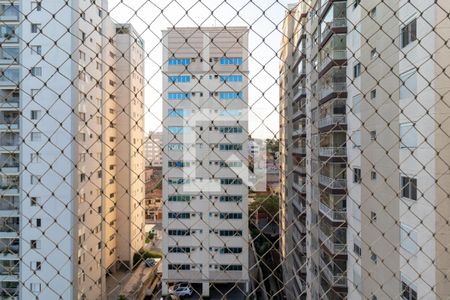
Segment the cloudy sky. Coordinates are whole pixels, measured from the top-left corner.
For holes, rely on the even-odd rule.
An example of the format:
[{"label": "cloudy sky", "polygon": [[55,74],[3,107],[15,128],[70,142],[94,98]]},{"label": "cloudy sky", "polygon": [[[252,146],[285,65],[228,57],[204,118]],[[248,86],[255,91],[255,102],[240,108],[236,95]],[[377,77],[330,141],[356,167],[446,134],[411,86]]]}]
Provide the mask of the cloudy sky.
[{"label": "cloudy sky", "polygon": [[250,113],[249,118],[249,131],[253,137],[262,138],[269,138],[278,133],[279,127],[278,105],[279,99],[278,76],[279,61],[277,54],[280,47],[282,23],[287,3],[294,2],[292,0],[178,0],[109,0],[109,9],[114,20],[121,23],[130,22],[145,41],[148,58],[146,64],[146,102],[147,110],[145,123],[147,131],[154,130],[161,131],[162,102],[161,95],[162,83],[160,67],[162,62],[161,30],[173,26],[245,26],[250,27],[250,76],[251,80],[249,94]]}]

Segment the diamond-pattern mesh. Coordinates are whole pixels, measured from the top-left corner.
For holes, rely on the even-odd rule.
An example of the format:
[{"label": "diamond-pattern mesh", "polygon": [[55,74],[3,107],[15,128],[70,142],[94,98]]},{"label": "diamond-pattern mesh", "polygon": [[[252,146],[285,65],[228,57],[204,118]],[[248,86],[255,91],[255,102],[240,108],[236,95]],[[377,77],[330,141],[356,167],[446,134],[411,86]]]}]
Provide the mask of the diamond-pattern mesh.
[{"label": "diamond-pattern mesh", "polygon": [[446,299],[450,297],[449,273],[450,257],[449,115],[450,2],[443,0],[303,0],[295,1],[273,0],[0,0],[0,299],[14,299],[270,299]]}]

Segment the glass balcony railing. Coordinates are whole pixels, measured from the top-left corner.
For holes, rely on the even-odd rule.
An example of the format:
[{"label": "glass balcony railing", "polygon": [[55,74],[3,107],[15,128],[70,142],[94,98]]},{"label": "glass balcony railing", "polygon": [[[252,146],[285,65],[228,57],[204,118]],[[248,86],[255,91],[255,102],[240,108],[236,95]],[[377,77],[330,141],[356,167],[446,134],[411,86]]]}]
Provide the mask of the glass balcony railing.
[{"label": "glass balcony railing", "polygon": [[15,111],[7,111],[5,112],[0,112],[0,129],[18,129],[19,127],[19,113]]},{"label": "glass balcony railing", "polygon": [[12,25],[0,25],[0,43],[17,43],[19,40],[17,35],[15,34],[16,30],[16,26]]},{"label": "glass balcony railing", "polygon": [[320,211],[330,219],[334,221],[345,221],[346,219],[346,210],[342,208],[343,209],[332,209],[328,207],[328,206],[321,202],[320,201],[319,207]]},{"label": "glass balcony railing", "polygon": [[344,48],[344,50],[339,50],[335,49],[337,50],[332,50],[322,55],[322,58],[320,64],[319,71],[320,71],[324,70],[326,66],[327,66],[334,61],[339,60],[343,60],[347,59],[347,52]]},{"label": "glass balcony railing", "polygon": [[320,147],[319,150],[319,154],[320,156],[329,157],[346,157],[346,147]]},{"label": "glass balcony railing", "polygon": [[0,232],[18,232],[20,228],[19,227],[19,218],[17,217],[1,217],[0,220]]},{"label": "glass balcony railing", "polygon": [[6,90],[2,89],[4,90],[0,90],[0,108],[18,108],[20,103],[19,96],[19,92],[15,90]]},{"label": "glass balcony railing", "polygon": [[336,179],[329,177],[325,175],[320,174],[319,177],[319,183],[329,188],[344,189],[346,188],[346,179],[340,179],[336,178]]},{"label": "glass balcony railing", "polygon": [[19,7],[18,5],[12,4],[0,4],[0,20],[3,21],[18,21],[20,16]]},{"label": "glass balcony railing", "polygon": [[345,273],[341,271],[332,270],[331,268],[333,267],[332,263],[326,264],[321,257],[320,262],[320,266],[323,273],[331,284],[332,286],[345,287],[347,286],[347,278]]},{"label": "glass balcony railing", "polygon": [[0,62],[5,64],[9,64],[18,63],[19,61],[19,48],[17,47],[4,47],[0,49]]},{"label": "glass balcony railing", "polygon": [[17,210],[19,207],[19,197],[17,196],[3,196],[1,197],[0,198],[0,210]]},{"label": "glass balcony railing", "polygon": [[[19,82],[19,69],[7,68],[9,69],[0,70],[0,86],[7,86],[12,85],[17,86]],[[1,40],[0,42],[1,44]]]},{"label": "glass balcony railing", "polygon": [[329,84],[323,85],[320,92],[321,98],[322,99],[334,93],[341,93],[346,92],[347,86],[346,82],[345,81],[343,82],[332,82]]},{"label": "glass balcony railing", "polygon": [[19,254],[19,239],[0,239],[0,253],[4,255],[8,255],[11,254],[15,255]]},{"label": "glass balcony railing", "polygon": [[324,245],[329,249],[331,253],[336,254],[345,254],[346,248],[346,242],[335,239],[331,236],[328,235],[320,229],[319,232],[319,237],[323,244]]},{"label": "glass balcony railing", "polygon": [[0,150],[7,151],[13,151],[18,149],[20,144],[20,138],[18,133],[4,132],[0,132]]},{"label": "glass balcony railing", "polygon": [[14,261],[8,260],[6,261],[0,261],[0,275],[19,275],[19,265],[18,261]]},{"label": "glass balcony railing", "polygon": [[344,115],[328,115],[319,120],[319,128],[321,128],[333,125],[346,125],[346,116]]}]

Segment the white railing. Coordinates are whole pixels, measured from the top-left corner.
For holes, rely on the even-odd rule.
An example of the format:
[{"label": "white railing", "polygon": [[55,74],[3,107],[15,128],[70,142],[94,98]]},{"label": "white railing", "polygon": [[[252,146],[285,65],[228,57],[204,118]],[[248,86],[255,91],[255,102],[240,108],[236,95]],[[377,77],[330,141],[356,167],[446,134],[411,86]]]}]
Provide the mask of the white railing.
[{"label": "white railing", "polygon": [[306,148],[304,147],[298,147],[296,148],[295,148],[291,151],[295,154],[302,154],[302,155],[306,154]]},{"label": "white railing", "polygon": [[319,230],[319,237],[325,246],[334,254],[336,254],[344,252],[346,249],[346,244],[343,244],[337,243],[332,240],[334,238],[331,236],[329,236],[325,234],[322,230]]},{"label": "white railing", "polygon": [[294,182],[293,185],[294,188],[298,191],[304,193],[306,192],[306,185],[304,184],[299,184]]},{"label": "white railing", "polygon": [[326,265],[324,261],[320,257],[320,265],[322,270],[325,274],[332,284],[334,286],[346,287],[347,285],[347,279],[345,274],[343,273],[336,273],[332,271],[329,267],[331,265]]},{"label": "white railing", "polygon": [[298,210],[299,211],[302,213],[306,212],[306,208],[297,201],[293,201],[293,206],[295,206]]},{"label": "white railing", "polygon": [[329,85],[326,85],[322,87],[320,92],[321,98],[322,99],[329,95],[333,93],[336,93],[345,92],[347,88],[347,84],[344,82],[334,82]]},{"label": "white railing", "polygon": [[302,95],[302,94],[306,95],[306,88],[305,88],[301,87],[303,88],[298,88],[298,90],[296,94],[295,95],[294,99],[296,99]]},{"label": "white railing", "polygon": [[321,202],[320,201],[319,207],[321,212],[326,215],[329,219],[337,221],[345,221],[346,219],[346,210],[342,209],[343,210],[334,210],[330,208]]},{"label": "white railing", "polygon": [[346,18],[335,18],[330,22],[328,22],[325,28],[321,33],[321,42],[327,37],[332,29],[339,28],[347,27]]},{"label": "white railing", "polygon": [[320,156],[333,157],[345,157],[346,155],[346,147],[321,147],[320,146],[319,151]]},{"label": "white railing", "polygon": [[299,173],[306,173],[306,167],[302,166],[297,166],[299,165],[295,166],[294,165],[294,170]]},{"label": "white railing", "polygon": [[333,60],[343,60],[347,58],[347,54],[346,50],[331,50],[326,56],[322,58],[322,61],[321,61],[319,70],[321,71]]},{"label": "white railing", "polygon": [[320,174],[319,177],[319,183],[330,188],[346,188],[346,179],[334,179],[324,175]]},{"label": "white railing", "polygon": [[344,115],[329,115],[319,120],[319,128],[322,128],[328,126],[337,124],[344,125],[346,124],[346,116]]},{"label": "white railing", "polygon": [[298,129],[293,131],[293,135],[295,136],[297,135],[301,135],[306,133],[306,128],[300,128]]}]

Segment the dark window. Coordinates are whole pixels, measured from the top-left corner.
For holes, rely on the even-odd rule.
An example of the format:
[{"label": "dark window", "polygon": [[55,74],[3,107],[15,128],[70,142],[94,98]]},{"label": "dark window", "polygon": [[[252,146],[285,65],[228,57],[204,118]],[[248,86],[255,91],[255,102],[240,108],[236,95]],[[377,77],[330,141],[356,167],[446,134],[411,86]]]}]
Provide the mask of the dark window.
[{"label": "dark window", "polygon": [[405,47],[417,39],[417,20],[415,19],[409,23],[401,29],[401,48]]},{"label": "dark window", "polygon": [[417,179],[403,176],[401,176],[401,180],[400,184],[401,190],[401,197],[406,198],[412,199],[413,200],[417,200]]}]

